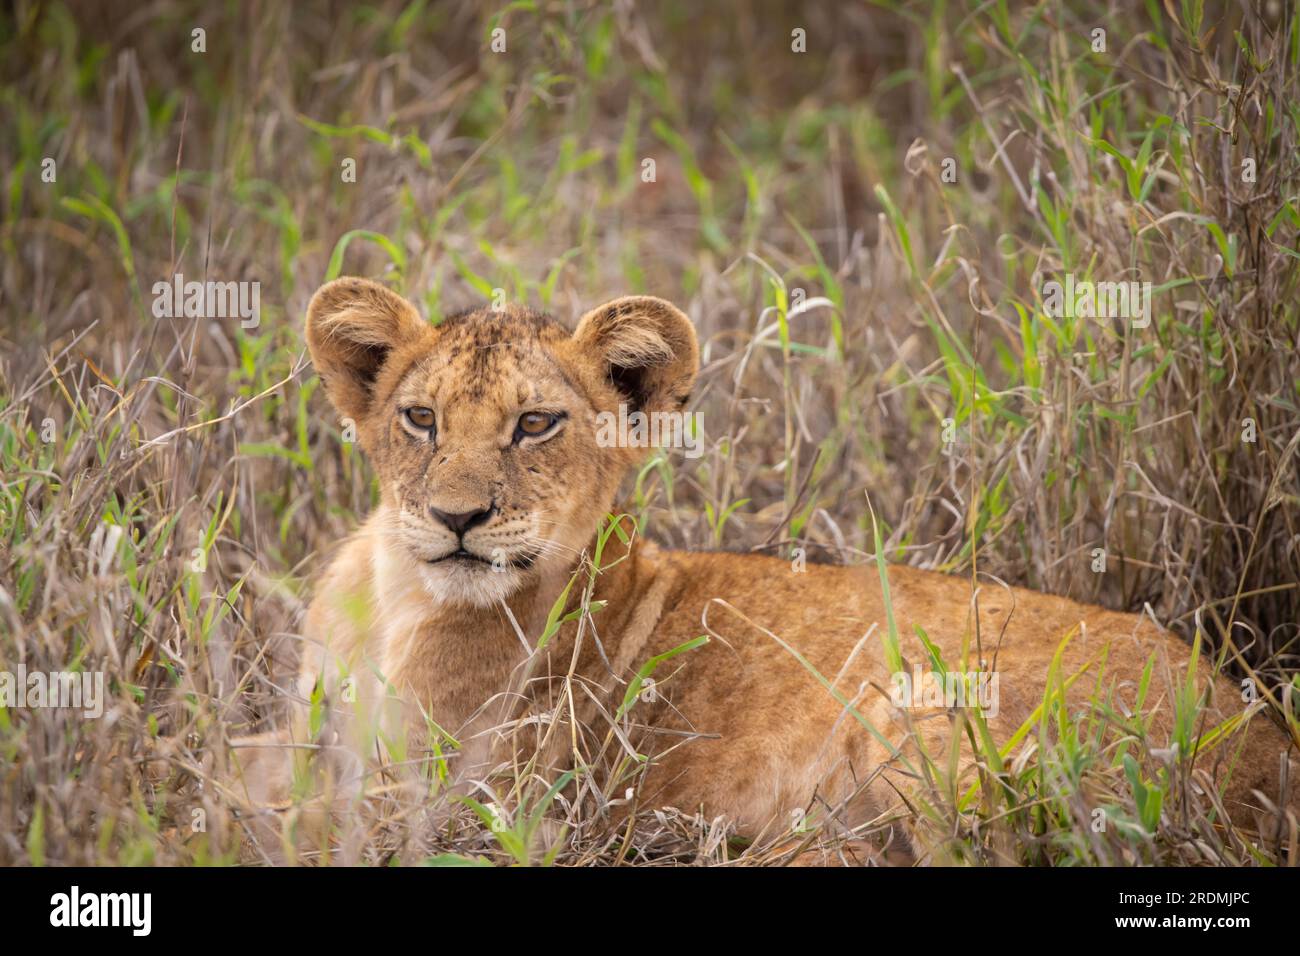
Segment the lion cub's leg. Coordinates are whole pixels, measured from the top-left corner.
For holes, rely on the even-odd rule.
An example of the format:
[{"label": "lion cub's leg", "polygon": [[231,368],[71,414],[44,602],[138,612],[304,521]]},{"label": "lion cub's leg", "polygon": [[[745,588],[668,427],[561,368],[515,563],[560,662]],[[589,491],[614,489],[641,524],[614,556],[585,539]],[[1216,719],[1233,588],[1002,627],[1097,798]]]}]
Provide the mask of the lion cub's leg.
[{"label": "lion cub's leg", "polygon": [[331,804],[338,802],[330,796],[334,788],[325,782],[327,761],[319,760],[315,745],[301,741],[293,730],[286,729],[231,739],[225,792],[244,825],[251,845],[245,848],[265,855],[275,862],[287,862],[313,850],[326,848],[329,837]]},{"label": "lion cub's leg", "polygon": [[[934,707],[899,709],[883,697],[865,709],[864,716],[882,737],[858,735],[854,749],[855,762],[870,769],[870,774],[846,806],[844,820],[851,825],[869,823],[878,828],[873,862],[904,866],[944,864],[949,861],[943,847],[951,835],[947,814],[965,791],[976,782],[977,760],[971,752],[961,714]],[[954,753],[954,737],[960,746]]]},{"label": "lion cub's leg", "polygon": [[333,828],[350,806],[354,806],[364,794],[365,762],[358,742],[355,716],[348,707],[332,707],[326,701],[320,710],[320,725],[313,734],[307,705],[295,703],[285,728],[231,739],[222,784],[225,795],[247,824],[251,839],[259,846],[276,850],[280,857],[292,859],[309,852],[328,852]]}]

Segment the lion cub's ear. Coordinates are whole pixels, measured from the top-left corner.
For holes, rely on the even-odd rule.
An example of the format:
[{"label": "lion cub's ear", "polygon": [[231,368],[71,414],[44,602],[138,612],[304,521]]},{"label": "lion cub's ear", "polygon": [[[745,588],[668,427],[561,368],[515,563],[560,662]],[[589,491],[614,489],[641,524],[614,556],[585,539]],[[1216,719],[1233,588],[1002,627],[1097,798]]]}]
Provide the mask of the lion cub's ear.
[{"label": "lion cub's ear", "polygon": [[665,300],[646,296],[628,296],[611,301],[585,314],[574,331],[573,340],[583,353],[603,363],[605,376],[627,401],[630,410],[653,411],[678,409],[687,400],[698,369],[699,353],[695,331],[689,318],[679,309]]},{"label": "lion cub's ear", "polygon": [[427,335],[429,328],[409,302],[380,284],[366,279],[348,277],[335,280],[321,287],[314,295],[307,309],[306,339],[314,363],[333,405],[344,416],[360,419],[367,412],[375,379],[392,350]]}]

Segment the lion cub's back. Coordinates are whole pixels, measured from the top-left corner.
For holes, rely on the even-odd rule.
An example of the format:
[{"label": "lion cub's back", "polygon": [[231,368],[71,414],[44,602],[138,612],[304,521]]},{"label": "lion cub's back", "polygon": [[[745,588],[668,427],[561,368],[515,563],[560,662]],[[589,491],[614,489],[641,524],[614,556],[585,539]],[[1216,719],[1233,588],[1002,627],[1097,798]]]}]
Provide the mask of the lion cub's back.
[{"label": "lion cub's back", "polygon": [[[670,552],[664,556],[673,563],[680,584],[655,638],[656,653],[708,632],[715,640],[692,654],[691,673],[681,682],[706,712],[734,721],[740,701],[765,707],[775,720],[794,719],[825,702],[832,710],[843,710],[823,681],[852,698],[866,681],[888,690],[892,677],[883,649],[889,621],[877,567],[812,565],[797,571],[789,561],[760,555]],[[1148,705],[1170,695],[1190,656],[1190,648],[1177,637],[1139,615],[1118,612],[1020,588],[981,583],[976,620],[970,579],[902,566],[887,567],[893,614],[905,665],[930,671],[930,658],[918,631],[939,648],[948,672],[965,673],[980,670],[980,662],[998,674],[999,726],[1016,727],[1042,701],[1049,668],[1062,643],[1061,670],[1066,678],[1085,671],[1070,698],[1087,697],[1095,688],[1095,674],[1104,658],[1105,687],[1114,684],[1129,704],[1151,655],[1156,661]]]},{"label": "lion cub's back", "polygon": [[[909,732],[920,733],[930,753],[942,752],[950,723],[924,700],[913,700],[919,721],[905,722],[889,697],[893,683],[882,645],[888,618],[876,567],[810,566],[799,572],[784,560],[755,555],[667,552],[677,584],[648,653],[659,653],[706,632],[712,642],[664,665],[657,672],[666,701],[659,720],[708,736],[671,752],[664,762],[662,799],[680,806],[705,805],[755,825],[803,805],[815,787],[824,795],[848,793],[888,757],[885,748],[847,711],[846,703],[896,746],[905,746]],[[891,600],[905,668],[930,671],[930,658],[917,629],[940,649],[946,670],[962,675],[978,670],[981,658],[998,677],[995,717],[989,723],[996,740],[1006,741],[1042,701],[1057,650],[1064,680],[1080,675],[1066,695],[1072,713],[1097,692],[1097,673],[1104,660],[1102,695],[1131,713],[1147,661],[1155,662],[1144,707],[1157,742],[1167,738],[1175,690],[1184,678],[1191,648],[1149,620],[1019,588],[981,586],[977,630],[969,580],[900,566],[888,567]],[[1263,719],[1251,728],[1231,790],[1242,800],[1255,785],[1269,789],[1285,739]],[[1217,678],[1207,727],[1240,710],[1240,698],[1230,680]],[[879,812],[890,798],[881,785],[868,798],[871,812]],[[1203,668],[1198,683],[1203,688],[1209,672]]]}]

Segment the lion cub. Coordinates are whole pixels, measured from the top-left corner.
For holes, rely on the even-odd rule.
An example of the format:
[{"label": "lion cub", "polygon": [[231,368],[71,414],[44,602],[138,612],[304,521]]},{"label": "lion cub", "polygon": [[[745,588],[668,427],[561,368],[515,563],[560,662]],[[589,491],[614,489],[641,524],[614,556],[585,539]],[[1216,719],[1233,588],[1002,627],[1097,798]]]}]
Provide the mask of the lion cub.
[{"label": "lion cub", "polygon": [[[551,734],[544,720],[531,725],[555,767],[594,767],[599,755],[653,757],[630,797],[638,805],[727,815],[743,833],[781,832],[814,804],[845,829],[897,818],[923,853],[936,835],[923,839],[924,752],[955,771],[954,793],[975,781],[961,706],[978,705],[997,743],[1008,742],[1043,700],[1049,674],[1060,675],[1072,710],[1096,691],[1099,669],[1119,713],[1132,704],[1149,662],[1155,662],[1144,706],[1157,728],[1168,728],[1189,648],[1148,620],[1018,588],[986,587],[976,601],[969,580],[899,566],[888,568],[889,605],[876,568],[812,566],[797,574],[786,561],[756,555],[665,551],[605,522],[623,477],[645,451],[598,441],[600,415],[679,412],[690,394],[699,361],[695,330],[681,310],[655,297],[623,297],[586,313],[572,334],[549,317],[521,309],[467,312],[431,327],[406,300],[370,280],[343,278],[321,287],[308,308],[305,338],[338,415],[352,420],[382,489],[379,506],[324,573],[308,615],[299,694],[329,708],[339,740],[363,754],[406,730],[453,738],[456,774],[472,780],[502,758],[499,729],[521,701],[546,697],[569,708],[573,725]],[[1226,787],[1225,802],[1263,808],[1255,788],[1277,799],[1280,758],[1292,742],[1262,715],[1243,739],[1237,734],[1197,757]],[[1242,710],[1237,688],[1205,671],[1199,684],[1210,689],[1205,728]],[[261,777],[260,798],[283,796],[284,773]],[[933,652],[959,677],[938,687]],[[885,638],[896,632],[902,655],[889,662]],[[960,732],[961,758],[949,763],[954,727]],[[248,769],[263,759],[249,746],[241,758]],[[585,589],[589,611],[575,610]]]}]

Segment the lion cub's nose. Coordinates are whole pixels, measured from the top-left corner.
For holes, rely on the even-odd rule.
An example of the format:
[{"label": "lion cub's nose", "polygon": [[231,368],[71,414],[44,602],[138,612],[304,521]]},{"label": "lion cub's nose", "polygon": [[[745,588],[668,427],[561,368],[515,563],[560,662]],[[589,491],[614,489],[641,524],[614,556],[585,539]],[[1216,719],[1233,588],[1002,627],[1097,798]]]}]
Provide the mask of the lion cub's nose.
[{"label": "lion cub's nose", "polygon": [[435,507],[430,508],[432,515],[441,521],[455,534],[462,536],[471,529],[487,521],[495,510],[495,505],[482,510],[453,513],[443,511]]}]

